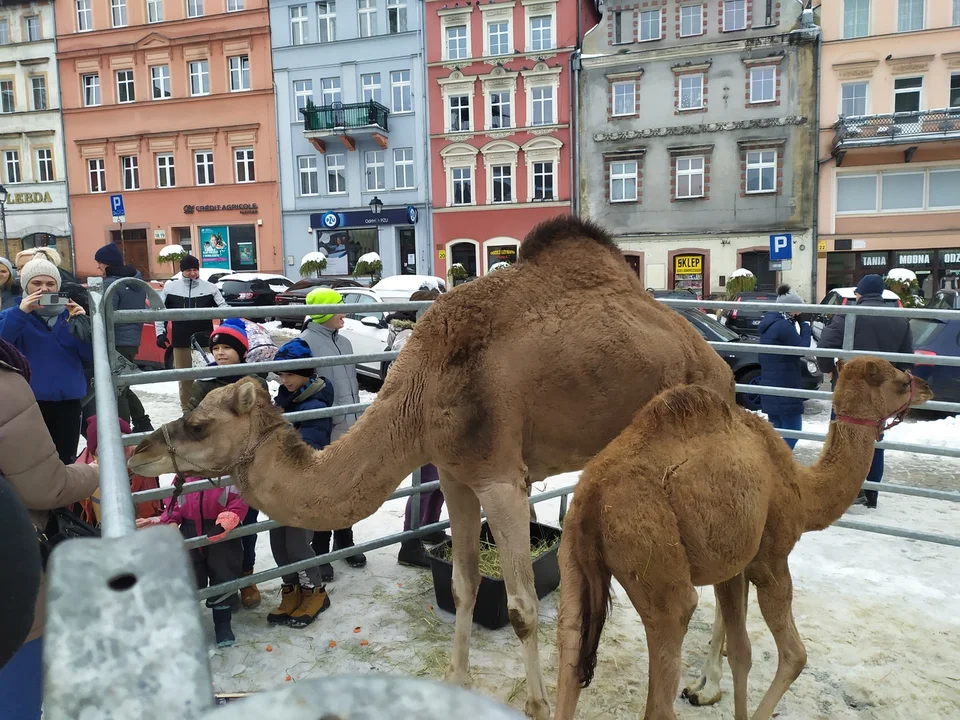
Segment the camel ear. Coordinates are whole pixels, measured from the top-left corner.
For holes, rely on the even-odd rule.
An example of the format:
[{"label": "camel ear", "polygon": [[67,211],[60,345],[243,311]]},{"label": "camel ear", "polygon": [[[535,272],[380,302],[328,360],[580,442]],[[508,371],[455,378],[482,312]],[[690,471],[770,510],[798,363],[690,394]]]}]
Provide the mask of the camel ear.
[{"label": "camel ear", "polygon": [[258,383],[251,378],[246,377],[237,382],[237,386],[233,400],[233,408],[234,413],[241,415],[250,413],[256,403],[258,388]]},{"label": "camel ear", "polygon": [[837,373],[841,373],[846,363],[843,359],[837,359],[835,364]]},{"label": "camel ear", "polygon": [[873,361],[866,361],[864,368],[864,376],[869,385],[875,386],[879,386],[883,384],[885,378],[881,368],[877,362]]}]

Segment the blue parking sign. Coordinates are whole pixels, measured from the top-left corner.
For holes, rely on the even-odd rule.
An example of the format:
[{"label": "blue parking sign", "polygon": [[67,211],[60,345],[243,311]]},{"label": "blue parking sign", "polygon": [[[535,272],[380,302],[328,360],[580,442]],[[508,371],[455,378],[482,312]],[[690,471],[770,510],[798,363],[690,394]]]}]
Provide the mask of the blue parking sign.
[{"label": "blue parking sign", "polygon": [[792,260],[792,235],[788,233],[782,234],[774,234],[770,235],[770,261]]},{"label": "blue parking sign", "polygon": [[116,222],[116,218],[125,216],[125,212],[122,194],[115,194],[110,196],[111,209],[113,218],[114,218]]}]

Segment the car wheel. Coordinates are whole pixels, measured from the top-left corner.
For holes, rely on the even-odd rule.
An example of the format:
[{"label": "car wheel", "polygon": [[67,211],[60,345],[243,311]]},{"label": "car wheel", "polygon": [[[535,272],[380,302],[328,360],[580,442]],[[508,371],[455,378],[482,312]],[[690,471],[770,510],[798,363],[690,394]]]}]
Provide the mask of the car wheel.
[{"label": "car wheel", "polygon": [[[761,395],[757,393],[748,393],[738,392],[736,396],[737,403],[742,407],[752,411],[761,411]],[[738,384],[755,385],[760,385],[761,372],[759,368],[751,368],[738,374],[737,379]]]}]

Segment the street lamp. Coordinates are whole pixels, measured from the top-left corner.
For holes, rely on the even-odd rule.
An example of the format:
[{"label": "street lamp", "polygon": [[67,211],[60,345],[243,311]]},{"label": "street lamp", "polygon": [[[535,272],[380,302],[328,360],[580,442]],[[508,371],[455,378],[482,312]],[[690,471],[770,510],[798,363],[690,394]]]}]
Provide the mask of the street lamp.
[{"label": "street lamp", "polygon": [[4,248],[4,257],[9,258],[9,254],[7,234],[5,218],[5,206],[8,195],[6,188],[0,183],[0,224],[2,224],[2,228]]},{"label": "street lamp", "polygon": [[383,208],[383,204],[381,200],[375,195],[374,198],[370,201],[369,206],[371,211],[374,216],[379,216]]}]

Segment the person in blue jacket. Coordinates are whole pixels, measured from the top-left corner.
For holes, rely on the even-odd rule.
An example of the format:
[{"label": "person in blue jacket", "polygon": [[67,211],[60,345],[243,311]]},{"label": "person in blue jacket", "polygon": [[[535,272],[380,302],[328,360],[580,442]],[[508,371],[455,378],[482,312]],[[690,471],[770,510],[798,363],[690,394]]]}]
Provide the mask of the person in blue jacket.
[{"label": "person in blue jacket", "polygon": [[76,459],[81,427],[81,401],[88,389],[82,363],[92,361],[92,347],[89,337],[89,322],[82,307],[71,299],[64,304],[40,306],[38,302],[44,293],[60,293],[61,276],[57,267],[44,256],[39,256],[25,264],[20,273],[23,294],[18,298],[18,304],[0,313],[0,337],[14,345],[28,360],[33,371],[30,384],[45,422],[63,464],[72,464]]},{"label": "person in blue jacket", "polygon": [[[787,313],[771,311],[765,313],[759,326],[761,344],[806,347],[810,346],[812,334],[810,323],[800,319],[800,313]],[[797,356],[761,353],[759,357],[761,368],[761,385],[797,389],[802,387],[801,357]],[[774,427],[798,431],[802,429],[803,399],[763,394],[761,398],[761,408]],[[803,304],[803,300],[787,286],[783,285],[778,289],[777,304]],[[787,444],[792,450],[797,443],[797,439],[785,438]]]},{"label": "person in blue jacket", "polygon": [[[320,567],[314,566],[305,570],[284,575],[279,608],[267,616],[268,622],[300,628],[308,626],[322,612],[331,606]],[[274,403],[286,412],[295,412],[327,408],[333,405],[334,393],[332,384],[308,367],[278,373],[281,384]],[[317,556],[310,544],[314,531],[291,527],[282,527],[270,531],[271,548],[277,565],[282,566]],[[321,450],[331,443],[332,419],[328,417],[296,421],[292,423],[302,440],[315,450]],[[311,358],[312,354],[306,342],[298,337],[281,346],[274,360],[290,360]]]}]

